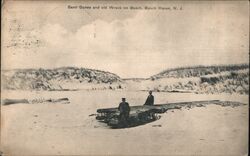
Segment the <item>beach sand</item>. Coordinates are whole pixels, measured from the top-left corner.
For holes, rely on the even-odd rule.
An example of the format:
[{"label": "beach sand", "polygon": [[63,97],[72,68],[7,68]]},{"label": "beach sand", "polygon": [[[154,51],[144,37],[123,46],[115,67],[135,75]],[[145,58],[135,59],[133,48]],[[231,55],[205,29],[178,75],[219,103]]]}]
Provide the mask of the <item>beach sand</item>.
[{"label": "beach sand", "polygon": [[46,91],[8,91],[2,92],[2,99],[10,98],[15,99],[26,99],[30,101],[35,99],[64,98],[69,98],[69,104],[47,102],[30,104],[17,104],[1,106],[1,150],[4,154],[8,155],[247,155],[248,151],[248,128],[249,112],[248,95],[241,95],[221,94],[213,95],[186,93],[154,93],[156,103],[208,100],[218,100],[237,101],[248,105],[236,107],[224,107],[217,105],[211,105],[204,107],[197,107],[190,109],[183,108],[179,110],[171,110],[159,115],[162,117],[157,121],[136,127],[121,129],[110,129],[106,124],[98,122],[94,116],[88,116],[96,113],[96,109],[100,108],[117,107],[122,97],[126,97],[130,105],[143,105],[147,96],[147,92],[139,91],[109,90],[99,91],[56,91],[52,92]]}]

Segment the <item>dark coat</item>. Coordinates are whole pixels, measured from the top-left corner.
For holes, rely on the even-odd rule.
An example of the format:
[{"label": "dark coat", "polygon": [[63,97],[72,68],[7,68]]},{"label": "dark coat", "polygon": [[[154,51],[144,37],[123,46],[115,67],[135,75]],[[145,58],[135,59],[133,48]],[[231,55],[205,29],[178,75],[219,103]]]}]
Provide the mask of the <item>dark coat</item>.
[{"label": "dark coat", "polygon": [[143,105],[154,105],[154,96],[153,95],[149,95],[146,100],[145,104]]},{"label": "dark coat", "polygon": [[119,105],[118,110],[120,111],[119,120],[119,124],[123,126],[127,127],[129,123],[129,118],[130,108],[128,103],[126,102],[121,102]]},{"label": "dark coat", "polygon": [[124,112],[126,114],[130,112],[130,108],[128,103],[126,102],[121,102],[119,105],[118,109],[122,115]]}]

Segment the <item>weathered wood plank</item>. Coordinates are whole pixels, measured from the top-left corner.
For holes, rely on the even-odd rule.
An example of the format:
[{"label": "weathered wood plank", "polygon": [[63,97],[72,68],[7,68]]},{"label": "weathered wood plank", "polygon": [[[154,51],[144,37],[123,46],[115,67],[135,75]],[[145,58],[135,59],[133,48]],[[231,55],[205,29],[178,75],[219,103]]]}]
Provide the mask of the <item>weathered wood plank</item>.
[{"label": "weathered wood plank", "polygon": [[[217,103],[221,101],[218,100],[209,100],[205,101],[198,101],[182,102],[174,103],[160,104],[156,104],[152,106],[140,105],[134,106],[130,106],[131,111],[142,110],[140,111],[145,111],[151,109],[159,109],[164,108],[166,109],[171,108],[175,108],[177,106],[182,107],[187,105],[191,105],[204,104]],[[105,108],[101,109],[97,109],[97,113],[114,113],[118,112],[118,108]]]}]

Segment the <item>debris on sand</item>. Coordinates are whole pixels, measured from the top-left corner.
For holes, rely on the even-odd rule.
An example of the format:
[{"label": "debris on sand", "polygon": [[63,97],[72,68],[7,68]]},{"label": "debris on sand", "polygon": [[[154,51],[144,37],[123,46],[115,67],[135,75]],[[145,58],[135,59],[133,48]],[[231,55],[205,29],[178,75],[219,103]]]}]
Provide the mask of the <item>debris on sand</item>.
[{"label": "debris on sand", "polygon": [[50,102],[54,103],[61,102],[68,102],[70,100],[67,98],[61,98],[57,99],[50,99],[46,100],[46,102]]},{"label": "debris on sand", "polygon": [[119,110],[116,108],[112,108],[98,109],[97,111],[96,120],[98,120],[105,123],[112,128],[126,128],[138,126],[146,124],[157,120],[160,119],[159,115],[157,114],[161,114],[169,111],[174,112],[174,109],[179,109],[183,108],[188,110],[197,107],[205,107],[212,104],[220,105],[223,107],[229,106],[234,107],[246,105],[246,104],[238,102],[230,101],[210,100],[206,101],[198,101],[182,102],[174,103],[160,104],[156,104],[152,106],[131,106],[130,109],[130,114],[126,124],[122,125],[119,120]]},{"label": "debris on sand", "polygon": [[28,103],[30,102],[26,99],[4,99],[2,102],[3,106],[4,105],[16,104],[21,103]]},{"label": "debris on sand", "polygon": [[42,103],[49,103],[47,102],[52,103],[57,103],[66,104],[70,103],[68,98],[64,98],[54,99],[46,99],[40,98],[42,99],[34,99],[30,101],[31,104]]},{"label": "debris on sand", "polygon": [[91,114],[88,116],[96,116],[98,114]]},{"label": "debris on sand", "polygon": [[152,125],[152,127],[162,127],[162,125]]},{"label": "debris on sand", "polygon": [[42,98],[38,99],[34,99],[30,100],[24,99],[5,99],[2,101],[2,105],[20,104],[30,104],[45,103],[54,103],[69,104],[70,102],[68,98],[51,99],[45,99]]},{"label": "debris on sand", "polygon": [[219,102],[214,102],[214,104],[219,105],[223,107],[225,107],[230,106],[234,108],[235,107],[241,106],[244,105],[248,105],[243,103],[232,101],[217,101]]}]

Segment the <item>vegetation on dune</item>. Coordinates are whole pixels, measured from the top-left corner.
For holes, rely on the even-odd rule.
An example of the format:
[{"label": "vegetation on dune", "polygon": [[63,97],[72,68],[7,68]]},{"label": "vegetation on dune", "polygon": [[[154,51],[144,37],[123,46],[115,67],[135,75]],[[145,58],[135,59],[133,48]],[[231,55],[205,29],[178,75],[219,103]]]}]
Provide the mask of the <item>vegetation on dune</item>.
[{"label": "vegetation on dune", "polygon": [[62,88],[60,84],[67,83],[75,82],[76,83],[93,83],[98,84],[102,83],[107,84],[111,84],[117,82],[122,82],[121,78],[115,74],[108,72],[103,71],[84,68],[66,67],[62,67],[64,68],[48,69],[23,69],[6,71],[2,71],[2,80],[3,88],[6,89],[13,89],[30,90],[28,89],[35,90],[62,90],[66,88]]},{"label": "vegetation on dune", "polygon": [[240,70],[249,69],[249,64],[239,64],[237,65],[227,65],[201,66],[183,67],[168,69],[161,72],[151,77],[152,80],[163,78],[176,78],[193,77],[199,77],[207,75],[216,74],[223,72],[237,71]]},{"label": "vegetation on dune", "polygon": [[170,69],[164,71],[149,78],[136,78],[122,79],[115,74],[108,72],[97,70],[83,68],[67,67],[52,69],[23,69],[2,71],[2,88],[12,90],[18,89],[21,90],[65,90],[88,89],[92,90],[101,89],[122,89],[131,87],[135,90],[148,90],[172,92],[188,92],[213,94],[216,93],[230,93],[249,94],[249,64],[241,64],[239,65],[231,65],[209,66],[203,66],[185,67]]},{"label": "vegetation on dune", "polygon": [[[151,76],[151,81],[155,81],[155,84],[162,83],[154,86],[153,90],[157,91],[182,92],[208,93],[214,94],[215,93],[230,93],[249,94],[249,65],[243,64],[241,65],[215,66],[201,66],[184,68],[180,68],[168,70],[165,71],[152,77]],[[178,80],[173,83],[168,83],[168,79],[175,78]],[[159,81],[165,79],[165,84]]]}]

